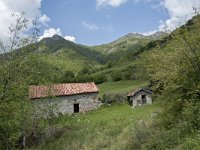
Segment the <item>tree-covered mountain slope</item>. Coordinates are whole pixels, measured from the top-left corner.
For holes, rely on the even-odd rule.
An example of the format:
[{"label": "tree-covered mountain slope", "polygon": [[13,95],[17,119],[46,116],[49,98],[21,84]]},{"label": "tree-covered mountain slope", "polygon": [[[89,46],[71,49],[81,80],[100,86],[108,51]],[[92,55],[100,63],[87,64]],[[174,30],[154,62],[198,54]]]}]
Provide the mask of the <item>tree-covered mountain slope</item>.
[{"label": "tree-covered mountain slope", "polygon": [[137,33],[130,33],[110,43],[97,46],[92,47],[92,50],[93,48],[95,52],[96,51],[104,55],[107,59],[107,60],[114,61],[115,61],[121,58],[121,57],[126,55],[127,53],[135,51],[133,52],[135,52],[139,51],[141,48],[142,47],[151,41],[153,41],[161,38],[167,35],[167,33],[163,32],[158,32],[154,34],[153,35],[145,36],[141,34]]},{"label": "tree-covered mountain slope", "polygon": [[[139,34],[133,33],[134,34],[130,34],[126,35],[111,43],[103,45],[97,46],[86,46],[71,42],[66,40],[62,37],[58,35],[54,35],[53,37],[43,39],[37,43],[36,42],[37,47],[32,54],[37,56],[37,60],[28,63],[29,65],[40,64],[47,66],[42,68],[50,68],[41,70],[41,73],[51,82],[70,82],[74,81],[79,82],[93,81],[98,82],[102,82],[108,80],[130,79],[134,66],[134,61],[137,56],[142,53],[145,46],[150,42],[154,41],[166,34],[162,33],[158,33],[154,35],[150,36],[144,36]],[[68,78],[67,73],[68,75],[69,71],[73,72],[73,80],[66,80],[63,78]],[[120,72],[124,75],[118,73],[114,76],[119,76],[119,79],[112,79],[112,77],[116,72]],[[40,71],[37,69],[42,67],[39,66],[34,68],[38,71]]]},{"label": "tree-covered mountain slope", "polygon": [[106,60],[104,58],[100,53],[90,50],[90,48],[89,47],[74,43],[66,40],[60,36],[59,35],[55,35],[52,37],[43,39],[34,45],[37,45],[35,50],[32,50],[32,55],[37,55],[37,60],[43,61],[46,65],[54,66],[55,67],[63,71],[72,71],[76,73],[86,66],[91,66],[89,67],[98,66],[104,64]]},{"label": "tree-covered mountain slope", "polygon": [[[37,48],[38,49],[33,52],[37,54],[38,59],[48,65],[48,64],[57,68],[63,71],[72,71],[76,74],[77,73],[82,69],[86,67],[92,68],[96,67],[98,68],[108,62],[118,61],[122,58],[128,55],[133,52],[137,53],[141,48],[149,42],[156,38],[159,38],[164,33],[157,35],[159,34],[152,36],[144,36],[139,34],[133,33],[134,34],[129,33],[131,34],[126,35],[111,43],[98,46],[86,46],[71,42],[66,40],[62,37],[58,35],[54,35],[53,37],[45,38],[38,42],[37,44]],[[124,62],[128,61],[125,59],[123,59]]]},{"label": "tree-covered mountain slope", "polygon": [[135,60],[139,54],[143,52],[146,46],[150,43],[166,35],[165,33],[157,33],[153,35],[149,36],[145,36],[137,33],[131,33],[126,35],[111,43],[98,46],[86,46],[82,45],[66,40],[62,37],[58,35],[54,35],[53,37],[45,38],[38,42],[32,45],[32,49],[30,45],[28,49],[30,55],[34,57],[34,59],[27,60],[27,64],[33,69],[37,72],[37,79],[31,83],[39,84],[40,76],[43,76],[46,81],[51,82],[80,82],[95,81],[96,83],[100,83],[109,80],[115,80],[128,79],[132,78],[135,64]]}]

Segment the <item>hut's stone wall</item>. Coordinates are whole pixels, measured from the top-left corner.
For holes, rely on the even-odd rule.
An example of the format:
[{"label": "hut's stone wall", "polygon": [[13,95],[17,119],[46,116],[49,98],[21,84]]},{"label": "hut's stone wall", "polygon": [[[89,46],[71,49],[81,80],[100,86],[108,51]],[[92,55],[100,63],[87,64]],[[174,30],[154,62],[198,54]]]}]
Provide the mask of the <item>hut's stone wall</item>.
[{"label": "hut's stone wall", "polygon": [[[141,91],[139,92],[133,96],[130,97],[130,101],[132,102],[132,106],[135,107],[144,105],[148,104],[152,104],[152,100],[151,95],[143,91]],[[146,97],[146,103],[144,103],[146,104],[142,103],[142,95],[145,95]]]},{"label": "hut's stone wall", "polygon": [[33,100],[34,105],[37,113],[38,112],[44,111],[43,112],[51,111],[55,114],[61,113],[64,114],[70,114],[74,113],[74,104],[79,104],[79,112],[85,112],[90,111],[96,109],[99,105],[98,97],[98,93],[90,93],[86,94],[81,94],[66,96],[62,96],[53,98],[37,99]]}]

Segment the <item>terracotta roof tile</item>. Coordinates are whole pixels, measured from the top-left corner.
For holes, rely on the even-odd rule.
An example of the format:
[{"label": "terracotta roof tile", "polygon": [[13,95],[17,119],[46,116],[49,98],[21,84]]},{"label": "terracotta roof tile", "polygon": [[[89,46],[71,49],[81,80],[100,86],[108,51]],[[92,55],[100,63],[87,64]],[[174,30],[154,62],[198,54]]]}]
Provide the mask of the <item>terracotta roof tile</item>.
[{"label": "terracotta roof tile", "polygon": [[30,86],[29,89],[29,98],[34,99],[39,98],[43,98],[51,96],[65,96],[78,94],[91,93],[95,93],[99,92],[99,90],[97,86],[96,86],[94,82],[89,82],[91,83],[68,83],[58,84],[50,85]]}]

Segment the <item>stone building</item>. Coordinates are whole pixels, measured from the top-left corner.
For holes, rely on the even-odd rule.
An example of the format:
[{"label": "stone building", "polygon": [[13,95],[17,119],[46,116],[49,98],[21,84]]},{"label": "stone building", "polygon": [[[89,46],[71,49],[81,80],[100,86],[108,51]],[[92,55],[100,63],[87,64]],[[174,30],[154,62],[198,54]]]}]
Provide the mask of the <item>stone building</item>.
[{"label": "stone building", "polygon": [[152,100],[151,96],[152,92],[146,89],[141,88],[139,89],[138,89],[134,91],[133,91],[127,95],[129,103],[134,107],[136,107],[148,104],[152,104]]},{"label": "stone building", "polygon": [[79,113],[89,111],[96,109],[99,105],[98,97],[99,90],[97,86],[96,86],[94,82],[90,82],[92,83],[69,83],[59,84],[48,86],[43,85],[39,86],[30,86],[29,89],[29,96],[31,100],[32,100],[36,110],[36,112],[40,112],[46,109],[51,110],[54,114],[63,113],[61,114],[66,114]]}]

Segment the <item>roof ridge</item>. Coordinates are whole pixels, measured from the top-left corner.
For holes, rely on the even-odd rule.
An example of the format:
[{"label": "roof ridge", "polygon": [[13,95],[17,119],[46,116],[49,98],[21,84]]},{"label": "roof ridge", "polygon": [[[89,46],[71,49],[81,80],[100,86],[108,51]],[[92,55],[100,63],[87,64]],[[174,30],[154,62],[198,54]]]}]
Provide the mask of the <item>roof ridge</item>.
[{"label": "roof ridge", "polygon": [[[29,86],[29,97],[34,99],[35,98],[42,98],[52,96],[65,96],[78,94],[91,93],[95,93],[99,92],[99,89],[94,82],[87,82],[85,83],[65,83],[57,84],[45,85]],[[48,90],[51,90],[51,93],[49,94]]]},{"label": "roof ridge", "polygon": [[48,84],[44,85],[46,84],[38,85],[29,85],[29,87],[36,86],[45,86],[58,85],[71,84],[85,84],[92,83],[96,84],[93,82],[76,82],[78,83],[74,82],[72,83],[58,83],[52,84]]},{"label": "roof ridge", "polygon": [[144,91],[148,93],[153,93],[149,90],[144,88],[140,88],[136,89],[127,94],[127,96],[133,96],[139,92],[143,90]]}]

